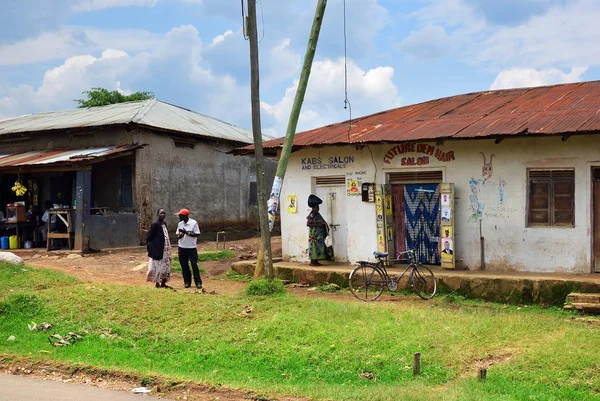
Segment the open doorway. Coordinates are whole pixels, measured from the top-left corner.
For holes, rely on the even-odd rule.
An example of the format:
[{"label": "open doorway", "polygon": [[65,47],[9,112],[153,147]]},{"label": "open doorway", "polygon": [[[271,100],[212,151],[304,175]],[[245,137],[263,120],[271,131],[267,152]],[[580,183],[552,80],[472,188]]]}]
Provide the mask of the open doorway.
[{"label": "open doorway", "polygon": [[592,272],[596,273],[600,273],[600,167],[592,167],[592,208],[593,212],[592,223],[593,228],[592,249]]}]

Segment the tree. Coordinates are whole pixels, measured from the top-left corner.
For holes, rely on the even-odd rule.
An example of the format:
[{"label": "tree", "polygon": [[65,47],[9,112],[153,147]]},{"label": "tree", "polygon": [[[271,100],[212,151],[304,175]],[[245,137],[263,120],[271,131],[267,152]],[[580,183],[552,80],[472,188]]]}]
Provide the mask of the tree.
[{"label": "tree", "polygon": [[126,102],[153,99],[155,94],[152,92],[136,92],[129,95],[125,95],[116,90],[110,91],[104,88],[99,88],[97,87],[81,93],[86,95],[88,99],[74,99],[79,104],[78,108],[85,108],[101,106]]}]

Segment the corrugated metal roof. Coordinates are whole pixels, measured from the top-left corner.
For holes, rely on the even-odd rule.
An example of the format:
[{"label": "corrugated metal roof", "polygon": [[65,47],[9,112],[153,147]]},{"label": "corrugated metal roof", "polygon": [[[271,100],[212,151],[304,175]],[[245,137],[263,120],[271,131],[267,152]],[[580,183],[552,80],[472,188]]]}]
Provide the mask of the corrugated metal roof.
[{"label": "corrugated metal roof", "polygon": [[[295,135],[294,146],[303,146],[356,143],[394,142],[428,140],[455,139],[467,139],[524,135],[549,135],[583,133],[600,131],[600,81],[587,82],[540,87],[490,91],[459,95],[394,109],[355,119],[350,129],[348,121],[334,124],[299,133]],[[264,143],[264,148],[276,148],[282,145],[284,138],[278,138]],[[252,145],[240,149],[235,153],[244,153],[253,150]]]},{"label": "corrugated metal roof", "polygon": [[93,160],[99,158],[116,155],[120,153],[128,152],[142,147],[142,145],[134,144],[120,146],[110,146],[97,148],[93,148],[69,150],[56,150],[34,151],[10,154],[0,154],[0,168],[33,166],[44,165],[54,165],[79,163]]},{"label": "corrugated metal roof", "polygon": [[[106,106],[41,113],[0,120],[0,135],[16,133],[21,133],[60,129],[95,127],[122,124],[134,124],[181,133],[244,143],[253,143],[252,132],[223,121],[154,99],[149,100],[123,103]],[[264,135],[265,140],[272,139],[272,137]]]}]

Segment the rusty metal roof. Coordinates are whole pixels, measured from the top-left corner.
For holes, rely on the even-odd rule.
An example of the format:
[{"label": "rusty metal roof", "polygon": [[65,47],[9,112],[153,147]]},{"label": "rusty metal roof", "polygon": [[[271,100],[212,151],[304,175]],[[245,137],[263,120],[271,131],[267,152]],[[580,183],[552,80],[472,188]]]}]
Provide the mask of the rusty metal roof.
[{"label": "rusty metal roof", "polygon": [[[521,135],[551,135],[600,132],[600,81],[587,82],[540,87],[490,91],[459,95],[435,100],[385,111],[352,120],[351,128],[348,121],[330,125],[295,134],[294,147],[356,143],[395,142],[452,139],[500,138]],[[276,148],[282,145],[284,138],[278,138],[264,143],[265,148]],[[252,152],[252,145],[239,149],[237,153]]]},{"label": "rusty metal roof", "polygon": [[[134,124],[178,133],[245,143],[253,143],[252,132],[220,120],[154,99],[149,100],[129,102],[105,106],[40,113],[0,120],[0,135],[63,129],[84,128],[128,124]],[[266,141],[273,137],[264,135]]]},{"label": "rusty metal roof", "polygon": [[99,161],[102,158],[120,156],[124,153],[132,151],[143,146],[135,144],[120,146],[109,146],[97,148],[93,148],[69,150],[55,150],[33,151],[10,154],[0,154],[0,169],[38,166],[45,165],[59,165]]}]

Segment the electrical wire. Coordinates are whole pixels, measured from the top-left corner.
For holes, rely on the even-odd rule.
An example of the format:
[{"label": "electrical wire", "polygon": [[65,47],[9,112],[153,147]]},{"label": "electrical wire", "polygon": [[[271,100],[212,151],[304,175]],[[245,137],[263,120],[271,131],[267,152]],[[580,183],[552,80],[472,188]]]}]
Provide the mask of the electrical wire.
[{"label": "electrical wire", "polygon": [[348,108],[349,112],[349,122],[347,135],[349,144],[351,140],[350,137],[350,133],[352,125],[352,111],[350,102],[348,98],[348,85],[347,62],[347,44],[346,21],[346,0],[343,0],[343,26],[344,48],[344,91],[345,95],[344,102],[344,109]]},{"label": "electrical wire", "polygon": [[369,145],[366,146],[370,153],[373,164],[375,168],[375,170],[374,183],[377,184],[377,176],[378,170],[377,165],[375,162],[374,157]]}]

